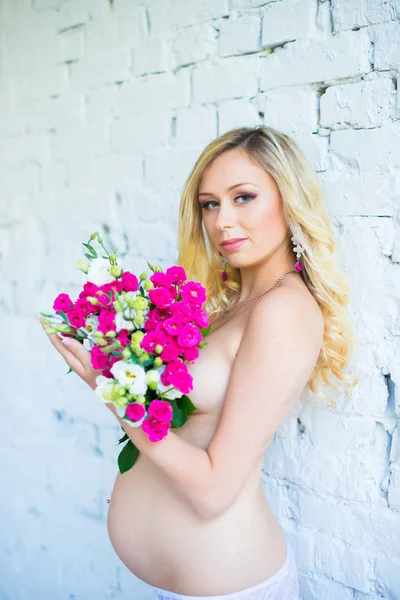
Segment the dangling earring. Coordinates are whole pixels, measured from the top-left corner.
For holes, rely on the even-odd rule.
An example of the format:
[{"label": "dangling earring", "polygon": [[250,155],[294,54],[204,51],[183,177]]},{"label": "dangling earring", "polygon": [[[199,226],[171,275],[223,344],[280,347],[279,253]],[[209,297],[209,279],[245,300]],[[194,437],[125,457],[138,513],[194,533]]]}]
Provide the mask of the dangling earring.
[{"label": "dangling earring", "polygon": [[224,269],[221,275],[221,279],[224,281],[228,280],[227,279],[226,267],[227,261],[222,255],[219,251],[218,253],[221,257],[221,260],[223,264],[224,268]]},{"label": "dangling earring", "polygon": [[295,265],[295,269],[299,271],[303,270],[302,269],[302,265],[300,261],[301,255],[304,251],[304,247],[301,244],[299,240],[296,240],[295,236],[292,236],[291,239],[294,246],[293,250],[296,254],[297,261]]}]

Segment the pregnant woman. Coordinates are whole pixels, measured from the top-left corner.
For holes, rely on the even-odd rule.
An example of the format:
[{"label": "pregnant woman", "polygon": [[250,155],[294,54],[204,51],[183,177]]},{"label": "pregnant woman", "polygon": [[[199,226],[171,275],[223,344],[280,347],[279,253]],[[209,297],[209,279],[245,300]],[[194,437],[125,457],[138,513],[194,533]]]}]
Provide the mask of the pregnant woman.
[{"label": "pregnant woman", "polygon": [[[266,126],[231,130],[211,142],[200,155],[184,186],[179,215],[179,265],[184,267],[188,277],[203,283],[207,292],[207,309],[212,328],[198,359],[188,367],[194,381],[191,399],[196,409],[181,428],[171,430],[164,440],[153,444],[142,430],[122,423],[111,403],[107,404],[139,450],[139,458],[130,470],[117,476],[108,513],[108,530],[112,545],[123,563],[138,577],[150,585],[160,600],[294,600],[299,598],[297,569],[293,550],[269,506],[261,480],[263,457],[275,434],[307,385],[316,392],[316,383],[353,386],[357,380],[346,373],[353,350],[353,337],[346,310],[349,298],[347,281],[336,264],[334,237],[318,178],[301,151],[291,138]],[[56,335],[48,336],[70,366],[95,390],[97,372],[91,369],[89,352],[74,339],[68,350]],[[334,384],[328,380],[329,374],[337,377]]]}]

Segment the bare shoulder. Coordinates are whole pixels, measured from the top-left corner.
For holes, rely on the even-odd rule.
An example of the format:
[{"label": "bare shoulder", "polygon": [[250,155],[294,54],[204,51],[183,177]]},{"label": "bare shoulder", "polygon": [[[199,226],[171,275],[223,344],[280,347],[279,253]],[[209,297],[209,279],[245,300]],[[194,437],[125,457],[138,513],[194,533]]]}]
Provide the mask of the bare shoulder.
[{"label": "bare shoulder", "polygon": [[264,330],[270,330],[272,326],[278,326],[305,337],[307,345],[310,349],[318,352],[322,345],[325,325],[323,315],[320,306],[304,282],[291,279],[282,282],[272,293],[268,294],[257,303],[252,312],[251,319],[258,324],[260,334]]}]

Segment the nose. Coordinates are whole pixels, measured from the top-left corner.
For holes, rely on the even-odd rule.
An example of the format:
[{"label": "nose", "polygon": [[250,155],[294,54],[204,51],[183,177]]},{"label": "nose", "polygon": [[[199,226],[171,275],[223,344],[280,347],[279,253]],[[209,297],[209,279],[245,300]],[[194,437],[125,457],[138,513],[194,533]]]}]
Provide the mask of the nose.
[{"label": "nose", "polygon": [[221,202],[219,207],[218,212],[215,223],[215,227],[220,231],[233,226],[235,222],[235,212],[234,208],[229,201],[225,202]]}]

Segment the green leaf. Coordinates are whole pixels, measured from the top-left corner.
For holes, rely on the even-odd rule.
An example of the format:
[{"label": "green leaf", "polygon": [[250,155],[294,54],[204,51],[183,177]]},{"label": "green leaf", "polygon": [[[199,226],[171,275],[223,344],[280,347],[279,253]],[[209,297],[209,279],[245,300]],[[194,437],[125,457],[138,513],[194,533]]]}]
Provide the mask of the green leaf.
[{"label": "green leaf", "polygon": [[54,316],[54,314],[42,313],[41,311],[39,314],[42,316],[49,318],[53,318]]},{"label": "green leaf", "polygon": [[70,367],[66,374],[67,375],[73,371]]},{"label": "green leaf", "polygon": [[57,311],[57,312],[68,325],[71,326],[70,322],[66,313],[60,310]]},{"label": "green leaf", "polygon": [[179,409],[183,410],[186,414],[187,415],[196,410],[195,406],[187,395],[183,395],[181,398],[177,399],[177,403],[179,407]]},{"label": "green leaf", "polygon": [[130,438],[129,437],[125,432],[124,436],[119,439],[118,444],[122,443]]},{"label": "green leaf", "polygon": [[120,453],[118,457],[118,463],[119,469],[121,474],[129,470],[135,463],[139,454],[138,450],[131,440],[129,440]]},{"label": "green leaf", "polygon": [[139,291],[141,292],[141,295],[145,297],[146,296],[144,288],[141,284],[139,287]]},{"label": "green leaf", "polygon": [[93,258],[97,258],[98,256],[98,255],[95,249],[89,244],[83,243],[84,246],[88,249],[91,254]]},{"label": "green leaf", "polygon": [[93,258],[90,254],[86,253],[84,255],[88,260],[92,260],[92,258]]},{"label": "green leaf", "polygon": [[155,363],[154,362],[152,358],[148,360],[143,363],[142,366],[146,368],[149,366],[151,366]]},{"label": "green leaf", "polygon": [[185,412],[179,408],[176,402],[171,402],[171,403],[173,411],[173,418],[171,424],[172,428],[178,428],[182,426],[187,420],[187,418]]},{"label": "green leaf", "polygon": [[201,335],[202,333],[203,338],[207,336],[209,333],[211,329],[211,325],[207,326],[206,328],[200,329]]}]

